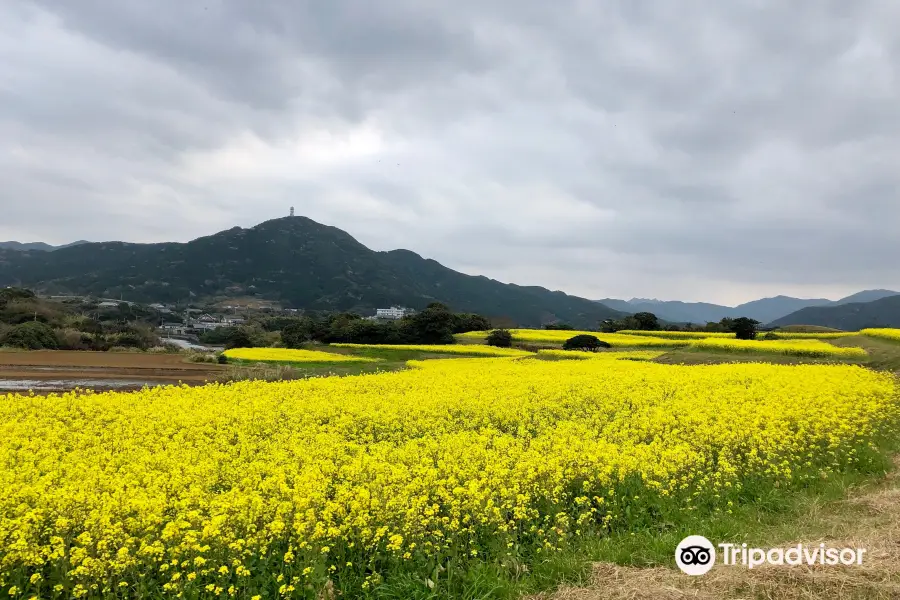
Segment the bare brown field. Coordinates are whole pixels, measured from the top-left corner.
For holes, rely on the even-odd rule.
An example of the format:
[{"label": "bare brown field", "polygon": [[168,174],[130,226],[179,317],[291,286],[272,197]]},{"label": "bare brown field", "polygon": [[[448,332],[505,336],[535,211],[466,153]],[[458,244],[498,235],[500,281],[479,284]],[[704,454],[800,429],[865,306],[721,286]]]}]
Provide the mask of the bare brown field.
[{"label": "bare brown field", "polygon": [[23,391],[31,381],[43,391],[57,391],[79,387],[90,387],[96,389],[137,389],[145,385],[175,384],[181,382],[195,385],[218,379],[228,367],[216,364],[184,362],[184,354],[155,354],[75,351],[22,351],[18,352],[0,352],[0,391],[7,390]]}]

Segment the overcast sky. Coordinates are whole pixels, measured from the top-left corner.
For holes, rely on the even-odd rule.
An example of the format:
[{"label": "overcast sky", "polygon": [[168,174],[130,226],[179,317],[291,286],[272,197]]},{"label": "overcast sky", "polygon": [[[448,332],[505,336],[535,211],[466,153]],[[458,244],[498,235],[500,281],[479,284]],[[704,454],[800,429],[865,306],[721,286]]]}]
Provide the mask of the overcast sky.
[{"label": "overcast sky", "polygon": [[463,272],[590,297],[645,297],[735,303],[776,294],[835,298],[869,287],[900,289],[900,35],[900,3],[893,0],[833,0],[792,2],[459,0],[453,2],[381,1],[107,0],[0,0],[0,239],[67,243],[76,240],[182,241],[296,212],[344,230],[374,250],[406,248]]}]

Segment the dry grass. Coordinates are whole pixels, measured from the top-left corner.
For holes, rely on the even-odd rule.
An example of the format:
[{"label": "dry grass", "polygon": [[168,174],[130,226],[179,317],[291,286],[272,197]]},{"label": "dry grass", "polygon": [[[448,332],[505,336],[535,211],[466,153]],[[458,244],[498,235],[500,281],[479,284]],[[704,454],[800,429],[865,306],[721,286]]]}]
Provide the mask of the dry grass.
[{"label": "dry grass", "polygon": [[692,577],[683,574],[673,566],[648,568],[626,567],[608,563],[598,563],[593,566],[589,584],[582,587],[563,587],[553,593],[533,596],[532,600],[655,600],[784,599],[790,600],[847,599],[883,600],[900,598],[900,479],[895,474],[882,484],[853,494],[835,505],[811,507],[794,529],[818,531],[818,535],[785,539],[778,535],[767,547],[788,547],[800,542],[813,547],[824,541],[830,547],[867,548],[862,566],[764,566],[750,570],[742,566],[724,566],[719,564],[704,576]]}]

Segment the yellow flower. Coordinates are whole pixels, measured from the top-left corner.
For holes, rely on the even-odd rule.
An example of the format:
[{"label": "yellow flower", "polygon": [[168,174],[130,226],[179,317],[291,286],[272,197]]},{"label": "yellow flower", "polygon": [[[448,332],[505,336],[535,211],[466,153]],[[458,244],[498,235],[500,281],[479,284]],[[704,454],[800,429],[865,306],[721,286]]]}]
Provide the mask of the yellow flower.
[{"label": "yellow flower", "polygon": [[[731,509],[753,484],[755,490],[801,485],[866,464],[880,438],[897,435],[898,387],[892,376],[855,366],[731,364],[686,367],[647,362],[658,350],[651,344],[696,341],[620,333],[616,343],[644,340],[643,350],[606,352],[580,360],[556,360],[553,354],[418,361],[415,369],[359,376],[149,388],[133,393],[73,393],[49,395],[0,394],[0,549],[2,582],[30,581],[52,595],[81,597],[111,595],[96,586],[159,590],[166,594],[236,595],[232,572],[249,586],[276,578],[281,596],[330,576],[338,579],[369,564],[395,563],[397,558],[443,565],[455,556],[487,561],[522,551],[543,556],[596,529],[628,526],[626,507],[649,514]],[[382,573],[367,573],[365,589],[380,585]],[[472,542],[488,538],[489,548]],[[282,558],[288,575],[279,574]]]}]

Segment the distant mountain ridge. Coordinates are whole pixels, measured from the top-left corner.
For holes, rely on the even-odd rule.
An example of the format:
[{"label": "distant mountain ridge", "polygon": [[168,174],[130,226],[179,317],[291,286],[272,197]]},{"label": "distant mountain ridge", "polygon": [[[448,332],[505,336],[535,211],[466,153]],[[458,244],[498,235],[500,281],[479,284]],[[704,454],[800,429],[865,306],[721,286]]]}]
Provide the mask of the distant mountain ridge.
[{"label": "distant mountain ridge", "polygon": [[[884,327],[893,328],[900,327],[900,295],[889,295],[870,301],[860,302],[838,303],[828,306],[807,307],[773,321],[769,325],[775,327],[791,325],[816,325],[851,331],[872,327]],[[863,294],[863,298],[870,297]]]},{"label": "distant mountain ridge", "polygon": [[522,326],[535,326],[559,320],[584,328],[594,328],[604,319],[622,317],[622,313],[586,299],[543,288],[506,284],[486,277],[462,274],[408,250],[377,252],[369,249],[342,230],[298,216],[267,221],[249,229],[237,227],[185,243],[136,244],[119,242],[88,243],[48,252],[0,249],[0,286],[17,285],[34,288],[44,292],[86,294],[146,302],[170,302],[196,298],[217,298],[252,295],[304,309],[373,312],[375,308],[401,305],[420,310],[433,301],[442,301],[458,312],[474,312],[493,318],[504,317]]},{"label": "distant mountain ridge", "polygon": [[[708,322],[716,322],[726,317],[731,318],[746,316],[764,323],[771,322],[806,308],[836,306],[857,302],[869,302],[900,294],[900,292],[882,289],[862,291],[835,301],[823,298],[815,299],[800,299],[782,295],[752,301],[733,307],[708,303],[652,300],[634,298],[628,301],[607,298],[596,301],[616,310],[627,312],[652,312],[662,319],[673,322],[702,324]],[[820,324],[803,322],[798,324]]]},{"label": "distant mountain ridge", "polygon": [[[667,323],[701,323],[746,315],[763,323],[801,324],[835,326],[828,313],[802,312],[810,308],[828,308],[857,303],[869,303],[900,294],[896,291],[880,289],[862,291],[836,301],[778,296],[751,301],[734,307],[698,302],[665,301],[647,298],[588,300],[538,287],[527,287],[459,273],[408,250],[374,252],[343,231],[299,216],[264,222],[250,229],[234,228],[185,243],[137,244],[118,242],[91,243],[84,240],[61,246],[40,243],[0,242],[0,285],[24,285],[46,291],[120,297],[141,301],[177,301],[192,297],[230,297],[250,294],[304,308],[365,311],[398,303],[417,309],[436,299],[447,303],[455,310],[476,312],[493,317],[507,317],[521,325],[537,326],[559,320],[583,328],[595,329],[599,321],[637,312],[652,312]],[[880,322],[891,319],[882,313],[865,317]]]},{"label": "distant mountain ridge", "polygon": [[22,251],[53,251],[64,248],[90,243],[85,240],[80,240],[73,243],[56,246],[50,245],[43,242],[38,242],[24,243],[13,241],[0,242],[0,249],[8,249]]}]

